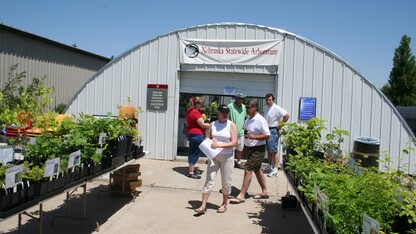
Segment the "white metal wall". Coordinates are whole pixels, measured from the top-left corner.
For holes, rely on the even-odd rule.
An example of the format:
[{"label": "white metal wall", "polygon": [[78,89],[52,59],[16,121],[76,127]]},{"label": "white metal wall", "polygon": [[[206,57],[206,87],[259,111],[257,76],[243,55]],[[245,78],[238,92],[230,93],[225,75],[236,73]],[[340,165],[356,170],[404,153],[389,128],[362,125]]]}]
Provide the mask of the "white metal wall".
[{"label": "white metal wall", "polygon": [[[176,34],[169,34],[138,46],[125,54],[115,59],[86,83],[85,87],[76,94],[66,113],[76,114],[83,113],[94,115],[106,115],[110,112],[113,115],[118,115],[118,106],[127,104],[128,96],[133,101],[133,105],[143,108],[143,113],[139,113],[139,130],[146,151],[150,151],[149,158],[168,160],[174,160],[173,150],[176,146],[177,133],[176,128],[177,118],[178,94],[179,96],[178,83],[177,37]],[[150,111],[146,110],[146,104],[147,84],[168,84],[168,96],[167,111]]]},{"label": "white metal wall", "polygon": [[291,121],[298,121],[299,109],[299,97],[317,97],[317,117],[326,120],[327,129],[323,134],[336,127],[350,131],[350,136],[344,144],[344,151],[351,152],[355,137],[362,136],[371,136],[381,140],[380,148],[383,155],[389,154],[392,158],[392,162],[388,164],[380,163],[380,169],[389,166],[395,168],[400,168],[414,175],[416,169],[415,152],[408,155],[403,155],[402,150],[407,147],[414,146],[411,142],[412,133],[396,110],[382,94],[356,70],[347,63],[331,52],[302,38],[292,35],[287,35],[285,42],[282,63],[279,68],[278,93],[278,102],[292,114]]},{"label": "white metal wall", "polygon": [[[105,114],[108,112],[117,113],[117,105],[126,103],[127,96],[131,97],[135,104],[143,108],[144,113],[139,114],[139,129],[143,136],[145,149],[150,151],[150,158],[170,160],[175,158],[177,144],[178,108],[181,71],[233,73],[276,74],[276,67],[240,66],[219,66],[213,65],[179,66],[179,38],[235,40],[284,39],[278,73],[277,85],[271,88],[277,95],[277,103],[289,111],[292,116],[291,121],[297,121],[299,97],[317,97],[317,117],[327,120],[329,130],[336,126],[348,130],[351,135],[344,145],[345,151],[351,151],[354,136],[371,136],[381,139],[381,149],[394,156],[398,156],[403,148],[407,147],[412,133],[386,98],[354,68],[334,53],[306,39],[278,29],[255,25],[232,23],[223,23],[193,27],[170,33],[140,45],[119,57],[92,78],[74,98],[67,113]],[[148,83],[155,84],[168,84],[168,111],[146,111],[146,88]],[[409,156],[395,160],[389,165],[395,167],[400,166],[411,173],[415,173],[415,152]]]}]

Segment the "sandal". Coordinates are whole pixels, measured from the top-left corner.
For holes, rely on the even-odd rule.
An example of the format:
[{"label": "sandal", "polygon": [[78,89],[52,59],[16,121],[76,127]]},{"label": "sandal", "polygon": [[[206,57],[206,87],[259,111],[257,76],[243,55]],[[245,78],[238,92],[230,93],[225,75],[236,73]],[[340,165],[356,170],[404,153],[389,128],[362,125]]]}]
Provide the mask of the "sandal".
[{"label": "sandal", "polygon": [[223,213],[227,211],[227,206],[224,204],[223,204],[217,209],[217,213]]},{"label": "sandal", "polygon": [[197,214],[198,215],[202,215],[206,213],[206,209],[205,209],[198,208],[194,210]]},{"label": "sandal", "polygon": [[240,204],[245,202],[245,200],[238,197],[234,197],[236,198],[230,199],[230,202],[228,203],[233,204]]},{"label": "sandal", "polygon": [[201,177],[201,176],[194,174],[188,174],[187,177],[195,179],[200,179]]},{"label": "sandal", "polygon": [[256,194],[258,195],[253,196],[253,199],[269,199],[269,195],[260,194]]}]

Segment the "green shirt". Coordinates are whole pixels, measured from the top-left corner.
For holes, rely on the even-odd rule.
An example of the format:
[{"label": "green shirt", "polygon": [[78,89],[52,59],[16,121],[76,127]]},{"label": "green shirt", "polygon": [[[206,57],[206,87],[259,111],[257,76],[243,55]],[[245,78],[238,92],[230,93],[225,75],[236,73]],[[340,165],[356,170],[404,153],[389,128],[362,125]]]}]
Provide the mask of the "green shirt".
[{"label": "green shirt", "polygon": [[241,104],[241,106],[236,106],[238,105],[234,102],[233,102],[228,105],[228,106],[230,110],[229,116],[229,120],[230,120],[235,123],[235,124],[237,128],[237,132],[238,136],[243,136],[244,134],[243,126],[245,121],[246,115],[247,117],[246,109],[244,104]]}]

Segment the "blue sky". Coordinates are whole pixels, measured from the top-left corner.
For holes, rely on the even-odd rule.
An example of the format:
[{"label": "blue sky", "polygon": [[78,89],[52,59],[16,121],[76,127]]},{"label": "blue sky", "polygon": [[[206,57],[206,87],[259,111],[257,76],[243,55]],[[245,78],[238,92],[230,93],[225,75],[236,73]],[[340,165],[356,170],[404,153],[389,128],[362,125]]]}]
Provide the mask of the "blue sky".
[{"label": "blue sky", "polygon": [[387,82],[392,66],[394,51],[399,45],[401,37],[405,34],[412,38],[411,48],[414,55],[416,51],[416,0],[346,0],[342,1],[330,0],[292,0],[288,1],[274,0],[256,1],[250,0],[228,1],[213,0],[209,1],[159,0],[147,1],[125,0],[40,0],[32,1],[16,0],[12,1],[0,0],[0,23],[68,45],[77,44],[78,48],[107,57],[117,56],[144,42],[166,33],[193,26],[212,23],[229,22],[249,23],[279,28],[306,38],[334,52],[356,68],[371,82],[378,88]]}]

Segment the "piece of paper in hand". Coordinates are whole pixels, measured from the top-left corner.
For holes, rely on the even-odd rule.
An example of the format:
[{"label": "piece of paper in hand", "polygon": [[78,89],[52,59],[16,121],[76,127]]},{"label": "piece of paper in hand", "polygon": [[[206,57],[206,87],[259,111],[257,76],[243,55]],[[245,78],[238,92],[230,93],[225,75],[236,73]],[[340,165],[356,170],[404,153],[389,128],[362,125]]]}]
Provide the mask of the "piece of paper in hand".
[{"label": "piece of paper in hand", "polygon": [[211,147],[211,146],[213,142],[211,139],[207,138],[199,145],[199,147],[204,154],[206,155],[209,160],[213,160],[223,149],[224,148],[215,148],[215,149]]}]

